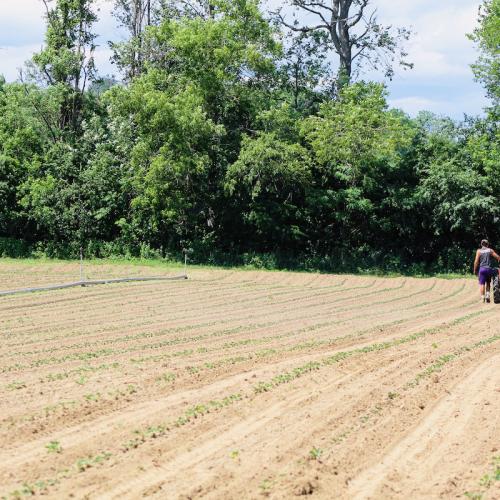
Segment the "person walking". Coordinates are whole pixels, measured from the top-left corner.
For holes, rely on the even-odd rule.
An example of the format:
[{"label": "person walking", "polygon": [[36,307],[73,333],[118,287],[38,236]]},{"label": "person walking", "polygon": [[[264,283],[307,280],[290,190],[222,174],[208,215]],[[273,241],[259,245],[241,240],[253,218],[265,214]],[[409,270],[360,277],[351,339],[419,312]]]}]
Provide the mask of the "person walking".
[{"label": "person walking", "polygon": [[479,281],[480,293],[482,302],[490,303],[490,290],[491,280],[498,272],[500,275],[500,271],[492,267],[492,259],[494,258],[500,263],[500,257],[490,246],[488,240],[484,239],[481,242],[481,248],[477,250],[474,262],[474,272],[478,277]]}]

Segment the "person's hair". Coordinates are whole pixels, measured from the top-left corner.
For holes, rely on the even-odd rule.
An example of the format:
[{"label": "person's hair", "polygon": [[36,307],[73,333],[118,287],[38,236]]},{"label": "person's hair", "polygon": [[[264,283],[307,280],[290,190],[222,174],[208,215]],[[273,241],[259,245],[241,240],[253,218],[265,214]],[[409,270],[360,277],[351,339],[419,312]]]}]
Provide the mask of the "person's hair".
[{"label": "person's hair", "polygon": [[484,247],[489,247],[489,243],[487,239],[483,239],[481,242],[481,246]]}]

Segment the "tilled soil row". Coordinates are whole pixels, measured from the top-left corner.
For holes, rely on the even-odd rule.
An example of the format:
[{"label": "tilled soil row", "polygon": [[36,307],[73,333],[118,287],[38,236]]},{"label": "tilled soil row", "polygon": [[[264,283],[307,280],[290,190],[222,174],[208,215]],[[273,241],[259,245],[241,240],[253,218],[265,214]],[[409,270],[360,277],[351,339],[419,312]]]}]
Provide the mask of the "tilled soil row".
[{"label": "tilled soil row", "polygon": [[[14,427],[19,430],[20,426],[38,434],[43,430],[45,434],[52,428],[61,424],[61,417],[70,418],[74,414],[89,420],[97,413],[112,406],[119,407],[132,401],[143,400],[160,393],[166,393],[178,390],[187,384],[195,386],[259,365],[274,363],[285,357],[289,359],[298,358],[305,353],[324,352],[334,347],[344,348],[356,345],[362,340],[387,340],[413,328],[435,325],[437,319],[427,318],[425,313],[404,321],[398,320],[355,331],[352,326],[341,332],[336,332],[337,337],[313,339],[309,337],[287,339],[279,336],[265,349],[255,351],[247,347],[248,341],[230,342],[238,350],[228,357],[220,359],[221,348],[214,346],[206,349],[207,353],[200,353],[192,349],[186,352],[186,359],[180,356],[172,358],[176,363],[169,362],[168,369],[163,363],[164,371],[158,370],[155,358],[146,369],[129,370],[122,360],[115,358],[113,363],[104,363],[95,367],[95,376],[81,383],[79,378],[85,378],[94,372],[90,366],[80,368],[71,380],[67,377],[56,377],[52,374],[33,380],[24,378],[27,388],[5,393],[2,400],[7,409],[16,401],[22,401],[22,413],[17,415],[11,411],[8,418],[2,419],[1,426],[4,430],[1,434],[6,444],[10,441],[9,436],[16,436],[12,431]],[[41,392],[53,394],[51,402],[39,408]],[[97,384],[100,392],[93,392],[89,387]],[[63,396],[69,393],[73,396],[70,401]],[[327,333],[328,327],[323,327],[319,333]],[[163,361],[170,355],[160,355]],[[456,315],[456,309],[450,309],[452,313]],[[443,319],[446,311],[440,312]]]},{"label": "tilled soil row", "polygon": [[[158,321],[150,321],[150,317],[142,318],[135,324],[128,323],[125,327],[128,335],[116,335],[111,338],[103,338],[104,332],[89,336],[85,335],[79,343],[72,342],[66,343],[60,341],[51,345],[46,345],[46,341],[40,342],[43,347],[36,348],[35,341],[31,341],[27,351],[19,350],[12,350],[12,345],[6,344],[5,348],[9,347],[10,352],[0,353],[0,359],[7,356],[11,357],[34,356],[44,353],[54,353],[60,350],[80,349],[89,347],[94,348],[99,344],[104,345],[116,344],[121,341],[126,342],[137,339],[176,333],[176,328],[185,332],[191,329],[197,330],[206,326],[231,325],[237,323],[244,325],[255,316],[246,308],[239,311],[233,311],[231,316],[224,314],[227,319],[211,321],[209,320],[219,318],[221,313],[217,313],[203,316],[209,321],[200,324],[192,323],[196,318],[187,319],[191,324],[175,326],[165,330],[165,319]],[[282,308],[281,304],[270,304],[260,308],[259,319],[261,323],[264,318],[274,319],[275,324],[281,323],[284,316],[288,321],[292,320],[316,319],[320,313],[324,318],[325,313],[335,316],[363,309],[372,309],[376,306],[384,306],[388,308],[408,299],[412,299],[418,295],[430,293],[435,286],[432,286],[406,294],[401,294],[399,287],[380,290],[374,293],[387,298],[374,302],[369,293],[359,298],[355,295],[330,299],[322,297],[315,302],[304,304],[299,309],[295,305]],[[463,286],[448,294],[435,299],[432,303],[434,304],[455,296],[463,290]],[[100,318],[101,324],[104,319],[113,320],[113,315],[102,313]],[[177,317],[169,317],[169,324],[176,323]],[[409,306],[414,307],[427,305],[427,301]],[[133,332],[137,329],[142,332],[134,336]],[[342,304],[351,304],[344,307],[337,307]],[[151,325],[154,325],[161,330],[155,330]],[[148,328],[148,332],[144,332],[144,328]],[[243,318],[240,313],[244,313]]]},{"label": "tilled soil row", "polygon": [[[346,297],[341,297],[329,300],[324,298],[322,300],[306,304],[302,304],[302,308],[299,308],[294,304],[287,309],[283,308],[281,303],[275,304],[269,304],[263,307],[269,309],[267,313],[263,312],[261,307],[259,318],[265,317],[267,315],[269,316],[282,314],[286,316],[288,312],[299,310],[308,309],[313,313],[315,308],[323,306],[336,306],[330,309],[334,312],[341,312],[346,309],[340,309],[337,307],[339,302],[347,302],[352,301],[355,305],[348,309],[356,308],[356,302],[358,302],[360,307],[368,306],[372,305],[363,297],[359,298],[355,295],[351,295]],[[373,305],[384,304],[389,304],[390,306],[391,301],[397,302],[407,297],[413,297],[423,292],[423,290],[417,292],[413,292],[409,294],[398,297],[390,297],[383,301],[378,301]],[[248,321],[252,316],[248,314],[248,306],[240,311],[245,313],[245,317],[242,318],[237,316],[226,320],[219,321],[218,323],[227,323],[231,321],[237,321],[242,319]],[[148,317],[142,319],[142,325],[139,320],[138,325],[126,325],[129,332],[131,329],[149,327],[150,325]],[[94,334],[91,338],[85,337],[87,343],[92,341],[92,338],[102,338],[105,332],[98,334]],[[30,346],[30,350],[27,354],[36,354],[36,350],[32,344],[37,341],[31,340],[29,344]],[[105,308],[100,316],[102,325],[103,319],[107,318],[111,319]],[[391,292],[396,293],[390,288],[379,291],[376,291],[375,294],[386,294]],[[452,296],[462,291],[463,289],[463,284],[460,288],[459,286],[456,291],[447,296]],[[442,301],[446,296],[443,297],[435,298],[431,303]],[[190,328],[189,322],[193,323],[193,318],[187,318],[187,328]],[[60,343],[55,344],[56,350],[60,345],[60,348],[67,348],[67,345],[61,346]],[[177,318],[173,318],[169,317],[168,321],[171,325]],[[158,323],[157,326],[162,326],[164,330],[165,319],[163,319],[163,323]],[[198,328],[204,324],[197,324],[199,325],[194,324],[193,328]],[[115,336],[112,341],[115,342],[120,338]],[[425,302],[416,305],[425,306]],[[174,330],[176,326],[165,332]],[[64,329],[64,323],[60,327]],[[100,342],[105,342],[108,340],[105,339]],[[50,346],[44,349],[49,350]],[[12,347],[7,344],[6,347]],[[207,318],[208,314],[203,317]],[[395,290],[399,290],[397,286]],[[126,337],[130,337],[130,333]],[[217,311],[216,314],[220,314]],[[207,324],[211,324],[209,321]]]},{"label": "tilled soil row", "polygon": [[[218,334],[211,340],[212,344],[202,348],[202,352],[194,352],[196,347],[202,344],[196,343],[193,345],[185,345],[189,348],[184,351],[187,355],[186,361],[191,367],[191,362],[193,358],[199,361],[210,363],[210,357],[218,357],[219,351],[228,353],[233,351],[233,358],[243,353],[247,356],[249,350],[244,348],[248,346],[252,348],[260,345],[267,348],[265,354],[269,354],[269,352],[278,347],[282,350],[287,349],[287,344],[299,341],[303,341],[297,345],[293,344],[288,348],[290,354],[295,350],[299,351],[310,346],[311,348],[331,345],[331,342],[326,342],[321,340],[317,342],[313,339],[329,331],[332,327],[336,327],[336,336],[342,336],[346,330],[360,328],[356,325],[350,325],[351,317],[340,321],[328,321],[321,323],[317,323],[310,326],[301,327],[297,330],[288,331],[289,326],[285,323],[284,334],[279,334],[272,336],[259,336],[257,327],[253,333],[255,338],[248,338],[245,340],[233,340],[228,343],[226,338],[222,340],[223,344],[219,345],[216,343]],[[54,375],[53,371],[44,377],[44,370],[45,366],[43,364],[38,367],[33,369],[32,373],[36,378],[44,381],[44,390],[47,390],[47,383],[50,382],[49,377]],[[24,372],[10,374],[17,379],[22,376],[24,381],[30,388],[32,393],[37,394],[37,387],[32,385],[32,380],[26,378],[27,374],[25,370]],[[362,317],[363,320],[367,318],[372,319],[376,316],[383,320],[384,311],[379,311],[373,315],[368,313]],[[113,356],[114,361],[122,362],[126,361],[118,356],[118,350],[116,354],[112,351],[105,353],[107,357]],[[93,370],[89,364],[71,369],[74,370],[83,369],[84,373]],[[103,367],[105,371],[109,368],[110,363],[102,363],[95,368]],[[12,397],[12,392],[4,395],[4,402],[8,405],[9,394]],[[421,320],[427,316],[425,312],[416,316]],[[354,337],[359,336],[359,331],[355,330],[356,333],[350,334]],[[164,360],[170,357],[167,353],[166,355],[160,355]],[[180,360],[185,358],[180,356],[172,356],[176,359]],[[241,332],[248,335],[252,329]],[[262,352],[256,356],[263,357]],[[131,377],[127,372],[125,378]],[[57,377],[51,382],[55,382],[59,379]],[[240,349],[235,353],[232,349]],[[343,325],[341,330],[339,330],[339,325]],[[141,377],[146,379],[146,383],[148,383],[147,377]],[[333,342],[338,344],[334,337]],[[236,334],[240,339],[242,335]],[[364,321],[358,321],[363,325]],[[386,327],[387,323],[381,323]],[[263,332],[265,335],[266,331],[264,328]],[[315,337],[310,337],[312,333]],[[158,359],[153,359],[153,361],[158,361]],[[112,377],[116,377],[115,372]],[[189,338],[185,339],[188,343]],[[175,342],[174,346],[179,343]],[[55,376],[62,372],[56,373]],[[245,349],[244,353],[241,349]],[[440,312],[443,314],[444,310]]]},{"label": "tilled soil row", "polygon": [[[146,429],[160,429],[160,424],[154,420],[154,415],[161,416],[163,422],[167,415],[172,415],[179,414],[186,405],[186,402],[190,400],[191,405],[196,402],[191,399],[195,396],[203,398],[203,393],[207,393],[205,399],[212,396],[222,398],[222,394],[213,394],[215,388],[218,392],[223,388],[225,394],[230,394],[225,398],[229,398],[236,394],[235,389],[241,387],[242,382],[241,377],[233,378],[230,385],[227,384],[227,379],[202,390],[188,391],[182,394],[175,395],[162,401],[158,401],[153,405],[146,405],[141,408],[133,410],[131,414],[126,412],[115,417],[105,418],[104,421],[97,421],[88,426],[82,426],[83,428],[70,429],[63,433],[56,433],[56,437],[67,447],[64,458],[61,454],[61,462],[60,466],[63,471],[63,464],[67,464],[67,460],[78,462],[78,458],[83,452],[83,456],[100,456],[103,452],[97,452],[89,444],[92,440],[90,435],[100,434],[97,441],[100,451],[107,443],[106,454],[110,453],[117,460],[122,460],[121,451],[124,457],[130,455],[130,459],[134,465],[138,462],[132,457],[137,455],[141,449],[146,449],[145,453],[148,454],[150,446],[155,442],[162,442],[161,437],[152,435],[146,439],[146,444],[136,447],[134,445],[128,450],[123,449],[125,442],[119,450],[113,447],[113,443],[126,440],[127,435],[133,443],[134,434],[130,428],[130,423],[142,420],[146,422],[152,422],[149,424],[143,423]],[[413,375],[416,370],[420,374],[423,367],[421,362],[416,355],[421,351],[422,345],[414,340],[406,340],[407,350],[404,354],[403,366],[401,363],[401,353],[398,348],[399,345],[404,345],[396,342],[392,345],[397,348],[392,353],[392,347],[380,347],[381,357],[378,348],[365,351],[358,347],[358,354],[355,361],[356,365],[360,360],[363,367],[361,374],[357,373],[355,377],[351,381],[354,386],[347,389],[344,397],[365,409],[367,401],[373,406],[374,397],[372,393],[368,398],[366,392],[370,390],[374,391],[374,385],[367,383],[367,377],[373,377],[373,371],[378,371],[382,368],[392,374],[389,382],[384,380],[382,376],[377,375],[376,391],[380,391],[380,387],[386,386],[391,388],[398,385],[401,381],[402,367],[404,367],[404,373],[408,372]],[[22,448],[18,448],[15,455],[14,466],[19,466],[22,462],[26,467],[26,472],[39,468],[44,464],[52,469],[57,461],[45,457],[42,442],[38,442],[38,446],[27,445]],[[247,408],[248,404],[253,405],[255,401],[259,400],[259,395],[263,394],[264,407],[269,404],[269,399],[268,392],[276,394],[277,400],[281,400],[281,392],[287,392],[287,387],[294,387],[297,383],[292,379],[290,382],[286,380],[275,385],[275,390],[272,388],[256,395],[248,394],[244,394],[245,391],[239,391],[240,397],[234,405],[241,410],[241,406],[252,414],[260,415],[261,410],[257,408]],[[223,407],[218,413],[216,410],[214,415],[200,414],[199,419],[201,427],[199,430],[202,435],[197,435],[199,440],[205,440],[206,429],[203,421],[209,419],[216,418],[217,415],[221,418],[220,425],[224,426],[229,424],[230,420]],[[449,332],[450,328],[454,329],[460,325],[460,322],[456,321],[446,328],[437,329],[427,332],[429,336],[433,336],[433,340],[442,343],[455,344],[444,332]],[[175,439],[177,431],[174,423],[171,433],[173,437],[164,443],[167,450],[175,450],[174,454],[177,455],[180,451],[177,446],[172,445],[171,439]],[[298,405],[302,409],[309,408],[308,419],[312,418],[312,422],[321,421],[321,413],[316,412],[314,408],[311,408],[307,405]],[[327,385],[325,388],[326,396],[329,405],[335,406],[335,401],[337,397],[337,392],[332,392]],[[468,348],[463,351],[467,353],[473,350],[473,345],[467,330],[459,335],[469,341],[464,345]],[[306,375],[296,378],[306,385],[310,385],[311,381],[315,378],[315,370],[311,370],[313,377]],[[198,420],[187,421],[190,436],[197,432],[198,424]],[[130,498],[135,497],[131,492],[140,493],[135,488],[135,484],[126,484],[126,491],[130,492]],[[344,372],[347,366],[348,369],[353,363],[342,363],[343,358],[341,357],[338,364],[338,369]],[[252,373],[248,373],[243,382],[250,381],[254,389],[260,386],[252,380]],[[238,421],[240,415],[240,411],[234,414],[232,405],[227,405],[229,412]],[[307,389],[300,391],[302,399],[310,403]],[[179,477],[179,466],[174,463],[173,471],[176,478],[183,478],[182,473]],[[490,325],[487,319],[482,321],[481,326],[484,333]],[[139,483],[138,488],[142,487],[145,480],[148,481],[143,474],[139,474]],[[324,377],[323,373],[331,371],[327,363],[324,370],[320,368],[319,373],[320,378]],[[267,374],[268,380],[274,371],[275,375],[270,380],[276,379],[276,369],[271,371],[268,367],[264,372],[271,372]],[[355,415],[361,415],[360,420],[366,415],[370,416],[371,412],[365,412],[357,410]],[[362,360],[371,360],[372,369],[369,371]],[[415,377],[407,376],[407,383],[408,387],[414,387],[409,384],[416,378]],[[183,430],[184,425],[181,425],[180,433],[182,436],[178,438],[183,442],[185,438]],[[252,426],[235,424],[237,428],[251,429]],[[124,425],[127,425],[129,431],[124,433],[122,429]],[[297,407],[297,402],[291,401],[290,403],[293,407]],[[303,438],[304,428],[297,434]],[[2,463],[10,461],[2,456]],[[193,465],[192,463],[185,469],[191,470]],[[283,370],[285,368],[281,362],[279,369]],[[310,358],[302,360],[310,363]],[[291,438],[287,430],[287,440]],[[353,393],[357,394],[355,399],[352,398]],[[259,372],[259,378],[265,374]],[[386,359],[389,354],[391,362]],[[85,429],[89,429],[87,437]],[[347,414],[352,416],[352,410]],[[267,430],[267,424],[262,426]],[[348,419],[349,424],[352,426],[352,422]],[[288,396],[284,398],[288,403]],[[286,373],[291,373],[289,368]],[[95,480],[90,480],[92,485]],[[345,431],[342,435],[348,435]],[[273,412],[275,419],[277,415]],[[368,420],[361,420],[365,423]],[[431,348],[426,345],[426,349]],[[124,424],[119,424],[121,420]],[[31,461],[27,458],[31,456]],[[191,484],[189,481],[185,484]],[[119,494],[123,493],[121,489]],[[332,406],[329,407],[331,412]],[[161,434],[160,430],[156,431]],[[257,452],[261,453],[262,449]],[[205,462],[204,458],[201,462]],[[122,463],[119,467],[123,467]],[[375,344],[379,346],[382,344]]]},{"label": "tilled soil row", "polygon": [[[328,322],[313,325],[310,327],[299,328],[295,333],[295,335],[302,333],[303,336],[308,336],[307,339],[298,338],[292,339],[293,341],[297,340],[301,340],[306,343],[306,347],[308,341],[314,348],[314,340],[310,341],[311,337],[309,336],[312,332],[316,336],[316,334],[321,334],[327,331],[334,326],[338,327],[339,322],[330,322],[326,321]],[[254,333],[254,339],[242,340],[240,341],[234,340],[228,345],[222,345],[222,351],[228,352],[228,348],[237,348],[239,347],[244,348],[247,343],[251,346],[260,345],[259,337],[257,329]],[[208,361],[206,354],[198,353],[193,353],[195,354],[189,352],[189,347],[193,348],[197,345],[187,345],[188,349],[184,351],[188,355],[189,359],[186,361],[190,362],[192,358]],[[284,347],[279,343],[286,340],[286,338],[291,334],[285,329],[286,333],[281,335],[279,334],[274,336],[279,347]],[[42,365],[38,367],[33,369],[32,372],[37,378],[42,378],[44,367],[46,366]],[[267,344],[268,349],[272,349],[276,347],[276,345],[271,344],[267,341],[272,340],[273,336],[267,337],[260,338],[260,339],[267,342],[263,345],[264,348]],[[204,348],[205,351],[209,351],[213,352],[213,356],[217,356],[218,346],[216,344],[208,348]],[[5,395],[4,401],[8,404],[9,395],[19,397],[19,394],[15,394],[11,391],[10,394]],[[19,378],[22,374],[24,378],[27,373],[13,373],[11,377]],[[33,390],[37,395],[36,387],[32,387],[31,380],[28,379],[27,385],[29,385],[33,393]],[[114,356],[114,352],[104,353],[109,357]],[[100,366],[104,365],[105,369],[110,363],[102,363]],[[336,331],[336,335],[342,334],[343,330],[341,331]],[[366,318],[372,319],[370,314],[366,314]],[[378,312],[374,314],[379,316],[383,313]],[[88,365],[86,365],[82,368],[92,368]],[[128,378],[130,374],[126,373],[124,377]],[[236,356],[242,352],[240,350],[238,353],[234,353]],[[346,320],[344,320],[344,324],[348,322],[349,318]],[[350,325],[345,325],[345,328],[348,329]],[[164,359],[169,356],[168,354],[164,355]],[[300,342],[296,347],[301,347]],[[426,314],[424,313],[423,315],[419,315],[420,318]],[[116,373],[112,375],[116,378]],[[218,339],[214,338],[211,342]],[[182,359],[180,356],[176,359]],[[387,323],[383,323],[385,327]],[[174,347],[177,343],[173,343]],[[67,366],[67,362],[66,364],[62,366]],[[441,313],[445,313],[442,310]],[[293,330],[291,333],[294,334]],[[116,358],[113,359],[116,361]],[[187,341],[190,339],[186,339]],[[242,332],[245,333],[245,331]],[[290,349],[293,350],[293,348]],[[176,356],[173,357],[176,358]]]},{"label": "tilled soil row", "polygon": [[[0,452],[0,495],[44,494],[49,497],[136,498],[146,495],[161,498],[285,498],[304,494],[327,498],[399,498],[459,495],[480,487],[479,480],[488,469],[498,433],[498,406],[491,396],[498,389],[499,315],[495,307],[476,303],[474,282],[463,280],[455,281],[350,277],[266,272],[200,271],[189,281],[174,287],[138,286],[66,291],[55,297],[21,297],[0,303],[2,333],[9,332],[0,352],[4,386],[0,388],[0,437],[5,446]],[[423,479],[437,467],[442,467],[433,485]],[[463,434],[478,441],[467,450]],[[454,416],[463,404],[469,405],[463,416]],[[423,453],[432,465],[425,466],[418,462]],[[79,321],[75,314],[90,317],[86,325]],[[454,452],[455,446],[466,457],[463,461]],[[447,423],[454,417],[459,431]]]},{"label": "tilled soil row", "polygon": [[[221,293],[212,296],[206,291],[200,291],[198,301],[194,300],[193,286],[201,285],[183,282],[183,288],[163,290],[161,284],[141,291],[140,285],[134,284],[132,286],[114,285],[109,288],[117,287],[112,293],[108,291],[105,298],[91,291],[87,294],[76,289],[61,292],[74,292],[71,296],[60,300],[65,302],[61,305],[67,327],[76,327],[83,330],[79,335],[94,332],[101,324],[101,317],[96,317],[99,313],[106,312],[106,318],[121,320],[125,308],[127,312],[125,319],[137,319],[137,312],[133,310],[135,303],[139,305],[142,317],[140,321],[160,312],[163,319],[172,316],[176,319],[186,317],[186,311],[191,312],[202,307],[207,311],[217,308],[218,313],[235,312],[235,302],[228,300],[238,296],[240,309],[248,309],[246,303],[252,303],[257,300],[269,303],[274,296],[291,295],[293,301],[298,301],[309,295],[302,290],[288,289],[276,292],[271,289],[274,295],[263,293],[261,287],[244,293],[237,284],[221,289]],[[19,318],[16,310],[17,326],[5,316],[4,326],[8,331],[8,338],[16,339],[20,336],[47,333],[60,330],[53,320],[53,314],[59,312],[45,302],[40,304],[42,311],[37,310],[31,315],[36,321],[30,320],[30,316]],[[108,323],[114,331],[124,326],[115,322]],[[343,286],[342,282],[329,288],[333,289]],[[37,309],[36,304],[30,304],[30,309]],[[217,304],[210,299],[222,301]],[[178,302],[172,300],[172,293]],[[88,311],[93,311],[93,315],[88,315]],[[59,337],[65,336],[63,331]],[[185,307],[180,309],[179,304]],[[13,341],[19,345],[18,340]]]}]

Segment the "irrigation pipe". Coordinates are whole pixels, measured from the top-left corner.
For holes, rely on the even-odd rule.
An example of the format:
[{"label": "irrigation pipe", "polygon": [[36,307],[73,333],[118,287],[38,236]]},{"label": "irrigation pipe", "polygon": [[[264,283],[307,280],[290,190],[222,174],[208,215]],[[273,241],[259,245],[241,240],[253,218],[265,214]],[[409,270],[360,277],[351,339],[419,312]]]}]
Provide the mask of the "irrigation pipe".
[{"label": "irrigation pipe", "polygon": [[58,290],[77,287],[81,287],[120,283],[142,281],[161,281],[184,280],[188,279],[187,274],[177,276],[163,277],[159,276],[155,277],[139,277],[117,278],[98,280],[85,280],[64,284],[58,284],[39,287],[0,291],[0,296],[6,296],[25,293],[49,291]]}]

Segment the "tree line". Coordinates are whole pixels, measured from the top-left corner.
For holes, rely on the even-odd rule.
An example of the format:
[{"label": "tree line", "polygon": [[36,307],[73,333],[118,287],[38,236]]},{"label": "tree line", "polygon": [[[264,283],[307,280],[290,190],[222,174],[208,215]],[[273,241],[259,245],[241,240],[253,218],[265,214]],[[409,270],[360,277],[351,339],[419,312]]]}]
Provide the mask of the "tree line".
[{"label": "tree line", "polygon": [[89,257],[119,255],[177,257],[186,251],[197,262],[351,270],[375,267],[405,271],[468,269],[472,249],[483,236],[500,242],[499,79],[500,0],[484,0],[477,29],[469,36],[480,52],[473,70],[492,104],[480,117],[466,117],[461,123],[423,111],[415,119],[388,105],[385,85],[360,79],[364,68],[378,69],[391,78],[397,65],[412,69],[403,45],[411,35],[410,30],[381,25],[370,0],[289,1],[286,10],[271,11],[257,0],[114,0],[114,16],[129,35],[126,41],[109,43],[122,80],[98,76],[95,65],[97,7],[93,0],[42,0],[47,8],[45,46],[28,61],[14,84],[0,78],[0,254],[15,256],[43,253],[52,256],[76,256],[81,246]]}]

